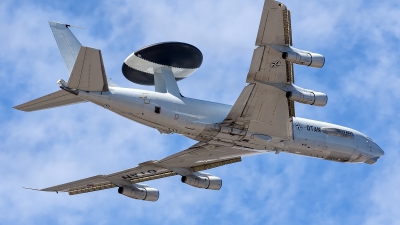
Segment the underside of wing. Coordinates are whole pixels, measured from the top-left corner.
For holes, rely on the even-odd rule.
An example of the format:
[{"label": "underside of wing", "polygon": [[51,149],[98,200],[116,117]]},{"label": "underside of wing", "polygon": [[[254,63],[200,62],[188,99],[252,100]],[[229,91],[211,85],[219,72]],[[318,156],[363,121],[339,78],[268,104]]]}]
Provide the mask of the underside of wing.
[{"label": "underside of wing", "polygon": [[[292,122],[290,111],[289,105],[294,103],[287,100],[285,95],[286,93],[276,88],[266,85],[258,83],[248,85],[252,90],[248,100],[242,110],[236,111],[241,113],[234,120],[233,116],[231,120],[224,119],[223,125],[231,127],[253,133],[260,134],[265,134],[273,137],[277,137],[283,139],[292,139],[291,121]],[[234,107],[231,112],[233,115]]]},{"label": "underside of wing", "polygon": [[[210,175],[199,172],[201,171],[241,161],[241,157],[265,153],[265,152],[249,149],[238,148],[223,146],[217,146],[199,142],[188,149],[177,153],[157,161],[153,160],[142,163],[133,168],[105,175],[99,175],[47,188],[41,189],[39,191],[60,192],[67,192],[71,195],[86,193],[101,190],[118,187],[125,187],[142,188],[150,188],[137,183],[178,175],[189,177],[200,177],[204,178]],[[195,185],[188,184],[197,187]]]},{"label": "underside of wing", "polygon": [[96,189],[100,190],[109,188],[113,187],[117,187],[103,177],[105,176],[103,175],[99,175],[95,176],[71,182],[64,184],[51,187],[42,189],[39,190],[41,191],[56,192],[69,192],[73,191],[77,189]]},{"label": "underside of wing", "polygon": [[222,124],[231,127],[249,132],[264,134],[281,139],[291,139],[292,135],[290,123],[295,115],[294,106],[294,102],[286,97],[286,92],[279,89],[272,85],[267,85],[268,83],[277,84],[290,84],[294,83],[294,77],[293,64],[282,58],[282,53],[273,47],[275,45],[290,46],[292,41],[290,17],[290,13],[286,6],[279,2],[271,0],[266,0],[264,6],[259,28],[256,41],[257,48],[255,49],[246,81],[250,84],[245,87],[229,114]]},{"label": "underside of wing", "polygon": [[256,41],[256,45],[259,46],[267,44],[284,45],[292,45],[291,20],[290,12],[285,5],[277,1],[271,0],[265,0],[263,10],[260,22]]}]

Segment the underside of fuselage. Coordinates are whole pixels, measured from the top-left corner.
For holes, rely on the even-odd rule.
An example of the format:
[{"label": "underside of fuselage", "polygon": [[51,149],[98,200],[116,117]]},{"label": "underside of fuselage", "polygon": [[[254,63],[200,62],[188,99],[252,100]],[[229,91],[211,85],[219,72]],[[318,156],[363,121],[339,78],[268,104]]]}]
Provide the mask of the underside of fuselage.
[{"label": "underside of fuselage", "polygon": [[346,163],[375,162],[384,153],[378,146],[361,133],[349,128],[322,122],[294,117],[291,123],[293,135],[291,140],[286,140],[263,133],[255,133],[248,130],[237,130],[221,126],[221,122],[226,118],[232,107],[228,105],[194,99],[174,96],[168,93],[161,93],[143,90],[112,87],[108,92],[79,92],[78,96],[129,119],[144,125],[158,130],[163,134],[176,133],[198,141],[214,143],[220,145],[261,150],[261,151],[278,153],[282,152]]}]

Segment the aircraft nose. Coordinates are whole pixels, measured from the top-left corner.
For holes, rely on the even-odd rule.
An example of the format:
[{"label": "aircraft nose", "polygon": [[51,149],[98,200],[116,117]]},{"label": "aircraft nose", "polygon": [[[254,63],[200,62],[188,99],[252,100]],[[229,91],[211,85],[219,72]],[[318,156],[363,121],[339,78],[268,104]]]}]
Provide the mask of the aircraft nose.
[{"label": "aircraft nose", "polygon": [[383,150],[379,147],[377,147],[378,149],[377,150],[379,157],[381,157],[385,154]]},{"label": "aircraft nose", "polygon": [[377,147],[376,143],[372,149],[373,153],[372,158],[367,159],[365,162],[367,164],[371,164],[369,165],[376,163],[378,159],[382,157],[384,155],[384,151],[378,146]]},{"label": "aircraft nose", "polygon": [[378,145],[374,144],[373,149],[376,156],[381,157],[385,154],[384,152]]}]

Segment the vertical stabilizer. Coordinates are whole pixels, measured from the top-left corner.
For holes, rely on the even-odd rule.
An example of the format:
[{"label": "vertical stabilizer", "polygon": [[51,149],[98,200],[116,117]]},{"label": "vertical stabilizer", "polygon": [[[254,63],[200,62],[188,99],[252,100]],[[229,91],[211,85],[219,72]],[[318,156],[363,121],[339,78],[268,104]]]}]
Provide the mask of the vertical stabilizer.
[{"label": "vertical stabilizer", "polygon": [[71,25],[54,22],[50,22],[49,20],[49,24],[55,38],[61,54],[64,60],[68,70],[68,71],[70,75],[72,71],[77,57],[80,49],[82,45],[68,28]]}]

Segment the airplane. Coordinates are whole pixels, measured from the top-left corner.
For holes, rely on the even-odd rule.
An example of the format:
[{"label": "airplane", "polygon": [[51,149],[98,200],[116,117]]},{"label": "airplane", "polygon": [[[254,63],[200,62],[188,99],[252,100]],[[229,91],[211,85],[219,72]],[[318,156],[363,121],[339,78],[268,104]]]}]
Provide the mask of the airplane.
[{"label": "airplane", "polygon": [[106,76],[101,51],[97,49],[83,46],[69,29],[70,25],[56,22],[48,22],[70,75],[68,82],[61,79],[57,82],[61,90],[14,107],[19,110],[30,112],[78,103],[91,102],[128,119],[156,129],[164,134],[179,134],[197,141],[193,146],[162,159],[146,161],[133,168],[105,175],[99,175],[47,188],[34,190],[53,192],[67,192],[72,195],[85,193],[112,188],[118,188],[118,193],[134,199],[157,202],[160,191],[141,182],[179,175],[183,183],[199,188],[214,190],[219,190],[222,186],[222,179],[202,171],[238,162],[244,157],[268,153],[287,153],[344,163],[359,163],[374,164],[385,152],[369,137],[353,129],[329,123],[296,117],[295,113],[294,102],[323,107],[327,104],[328,98],[326,94],[296,86],[294,82],[294,64],[317,68],[322,68],[326,62],[323,55],[292,47],[291,13],[284,4],[274,0],[265,0],[250,68],[246,79],[247,83],[233,106],[189,98],[181,94],[177,82],[193,74],[201,65],[203,58],[201,51],[193,45],[180,42],[167,42],[150,45],[138,50],[127,57],[122,66],[122,73],[128,80],[141,85],[154,85],[155,91],[140,90],[120,87]]}]

